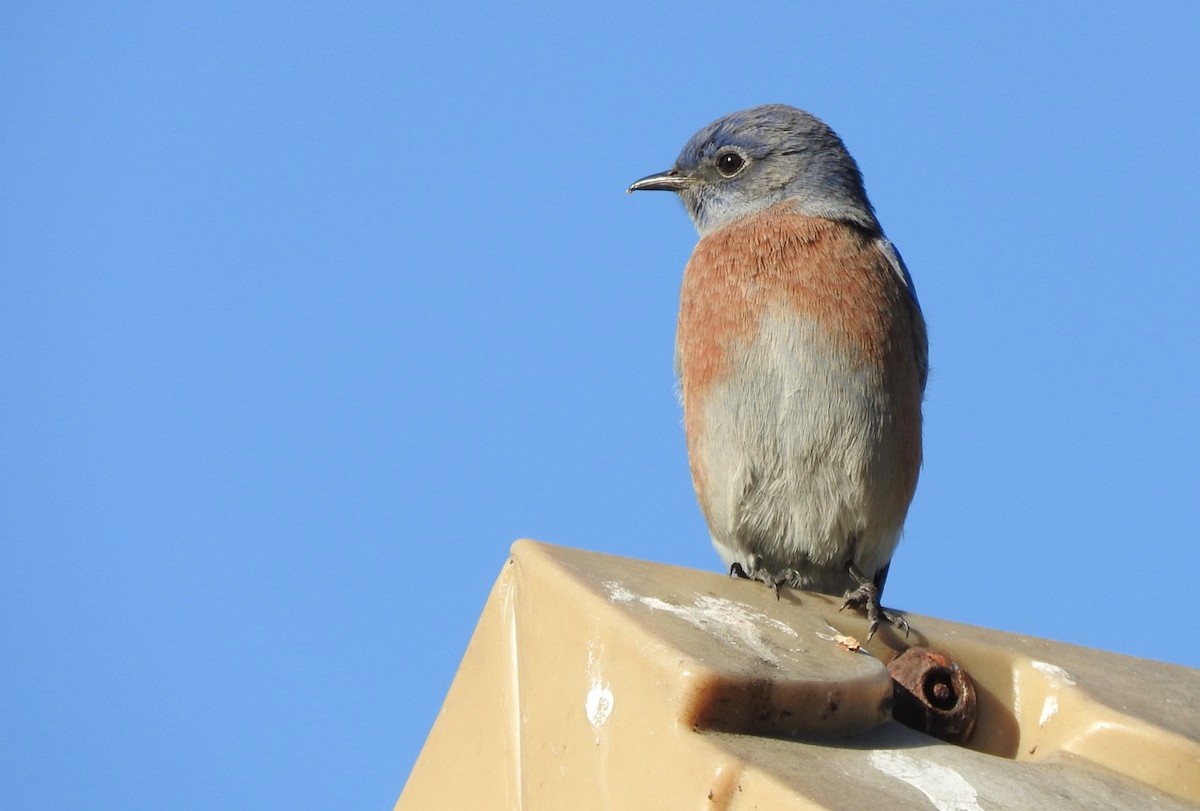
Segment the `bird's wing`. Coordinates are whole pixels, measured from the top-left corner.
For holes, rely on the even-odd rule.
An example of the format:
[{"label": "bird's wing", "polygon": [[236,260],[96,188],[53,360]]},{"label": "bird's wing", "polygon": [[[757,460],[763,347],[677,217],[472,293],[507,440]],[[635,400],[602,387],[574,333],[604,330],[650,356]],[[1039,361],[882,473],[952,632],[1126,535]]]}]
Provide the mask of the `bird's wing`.
[{"label": "bird's wing", "polygon": [[881,251],[888,260],[893,269],[902,280],[909,294],[913,307],[913,343],[919,372],[921,389],[924,391],[928,375],[928,342],[926,328],[912,278],[900,254],[892,242],[883,237],[879,238]]}]

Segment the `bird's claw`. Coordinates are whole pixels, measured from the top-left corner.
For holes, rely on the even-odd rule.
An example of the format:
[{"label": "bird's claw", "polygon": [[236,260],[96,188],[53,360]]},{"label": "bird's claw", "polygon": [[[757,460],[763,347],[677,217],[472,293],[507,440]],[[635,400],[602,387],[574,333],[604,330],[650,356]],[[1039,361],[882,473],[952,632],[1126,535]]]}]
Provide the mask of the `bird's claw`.
[{"label": "bird's claw", "polygon": [[740,562],[734,561],[730,567],[730,577],[757,581],[765,584],[773,590],[777,599],[780,599],[781,588],[785,586],[794,587],[798,580],[798,575],[794,570],[786,569],[778,573],[772,573],[759,566],[753,566],[748,571]]},{"label": "bird's claw", "polygon": [[857,588],[850,590],[845,596],[845,600],[839,611],[851,606],[863,608],[869,625],[866,641],[870,642],[882,621],[885,621],[908,636],[910,629],[909,625],[902,615],[884,610],[880,604],[878,587],[860,573],[854,565],[850,564],[848,569],[857,584]]}]

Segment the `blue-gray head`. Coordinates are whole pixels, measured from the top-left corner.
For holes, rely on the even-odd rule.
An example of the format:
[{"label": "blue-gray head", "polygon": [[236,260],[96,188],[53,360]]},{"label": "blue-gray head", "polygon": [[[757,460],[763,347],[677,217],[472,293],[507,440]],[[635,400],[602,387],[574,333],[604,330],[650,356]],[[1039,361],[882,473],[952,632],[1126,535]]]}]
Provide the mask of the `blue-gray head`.
[{"label": "blue-gray head", "polygon": [[627,190],[665,190],[678,192],[701,236],[737,219],[785,201],[794,201],[796,210],[804,214],[852,223],[878,232],[879,226],[863,187],[861,173],[839,137],[821,120],[797,108],[779,104],[759,106],[728,115],[701,129],[688,141],[671,170],[637,180]]}]

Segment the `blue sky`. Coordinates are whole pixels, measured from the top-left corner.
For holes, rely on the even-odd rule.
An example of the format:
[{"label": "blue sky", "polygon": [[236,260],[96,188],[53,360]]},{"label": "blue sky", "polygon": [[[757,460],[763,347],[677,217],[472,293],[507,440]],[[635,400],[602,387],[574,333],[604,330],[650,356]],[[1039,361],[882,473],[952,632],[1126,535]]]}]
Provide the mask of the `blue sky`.
[{"label": "blue sky", "polygon": [[932,372],[926,407],[926,465],[884,602],[916,612],[1198,667],[1192,595],[1200,562],[1194,516],[1200,499],[1200,301],[1196,191],[1200,183],[1200,5],[1174,4],[726,4],[213,4],[6,3],[0,15],[0,571],[0,806],[7,808],[383,808],[393,803],[424,740],[511,541],[521,537],[711,570],[720,568],[692,495],[670,365],[679,281],[695,232],[668,195],[625,196],[629,181],[667,167],[693,131],[724,113],[762,102],[791,102],[828,120],[858,159],[880,219],[910,266],[930,327]]}]

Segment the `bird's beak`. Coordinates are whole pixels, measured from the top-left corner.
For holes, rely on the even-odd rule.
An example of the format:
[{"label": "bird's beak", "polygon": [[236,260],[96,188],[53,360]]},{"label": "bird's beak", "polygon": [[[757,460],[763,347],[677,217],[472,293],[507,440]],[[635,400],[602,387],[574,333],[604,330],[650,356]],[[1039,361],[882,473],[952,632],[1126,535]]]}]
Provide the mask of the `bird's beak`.
[{"label": "bird's beak", "polygon": [[641,178],[629,186],[626,193],[630,193],[640,190],[660,190],[678,192],[686,186],[689,177],[674,168],[663,172],[654,174]]}]

